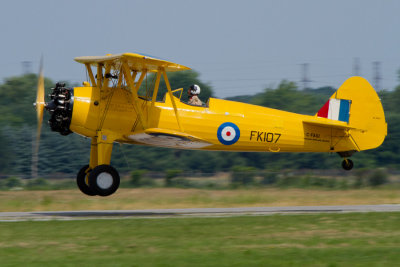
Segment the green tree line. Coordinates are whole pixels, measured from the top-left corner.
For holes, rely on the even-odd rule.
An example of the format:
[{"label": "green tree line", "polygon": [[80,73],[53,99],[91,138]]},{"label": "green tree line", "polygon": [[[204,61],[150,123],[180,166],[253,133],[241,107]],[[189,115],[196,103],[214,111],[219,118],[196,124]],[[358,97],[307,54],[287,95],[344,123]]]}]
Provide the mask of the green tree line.
[{"label": "green tree line", "polygon": [[[340,169],[341,160],[336,154],[318,153],[259,153],[237,152],[216,152],[181,150],[133,145],[123,145],[115,144],[111,164],[121,172],[129,172],[136,170],[164,171],[173,168],[187,172],[210,173],[221,171],[231,171],[236,165],[268,170],[293,169]],[[37,75],[33,74],[7,78],[0,86],[0,174],[30,177],[32,153],[33,149],[32,143],[35,139],[36,127],[36,118],[33,103],[35,99],[37,80]],[[48,118],[45,114],[40,146],[39,159],[39,174],[44,176],[62,174],[72,176],[89,161],[90,140],[74,134],[64,136],[51,132],[46,123]],[[229,99],[305,114],[315,114],[336,89],[328,87],[300,90],[294,82],[282,81],[278,86],[265,88],[264,92],[254,95],[238,96]],[[358,153],[353,156],[356,168],[366,168],[385,167],[399,170],[400,152],[400,85],[393,90],[379,92],[385,111],[388,128],[388,135],[383,145],[377,149]],[[184,88],[184,97],[189,85],[196,83],[200,85],[202,89],[201,100],[206,101],[208,97],[213,95],[213,89],[211,85],[200,80],[200,75],[196,71],[175,72],[168,77],[173,88]],[[45,85],[47,92],[55,83],[49,79],[45,79]],[[150,76],[145,84],[150,89],[155,77]],[[162,80],[160,86],[165,93],[165,85]]]}]

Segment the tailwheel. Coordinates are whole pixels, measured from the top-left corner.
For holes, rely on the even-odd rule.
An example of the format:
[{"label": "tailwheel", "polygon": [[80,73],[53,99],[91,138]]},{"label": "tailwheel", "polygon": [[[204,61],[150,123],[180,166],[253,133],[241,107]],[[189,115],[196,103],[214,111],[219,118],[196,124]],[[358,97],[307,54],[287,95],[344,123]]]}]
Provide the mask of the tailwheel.
[{"label": "tailwheel", "polygon": [[89,188],[94,192],[101,196],[108,196],[114,193],[118,189],[120,182],[120,178],[118,173],[115,168],[109,165],[99,165],[92,170],[89,174]]},{"label": "tailwheel", "polygon": [[[85,194],[90,196],[94,196],[97,195],[93,190],[89,188],[88,183],[88,173],[89,165],[86,165],[82,167],[78,173],[77,176],[76,180],[78,188]],[[90,174],[90,169],[89,172]]]},{"label": "tailwheel", "polygon": [[349,159],[345,159],[342,161],[342,165],[343,169],[348,171],[352,169],[354,165],[353,161]]}]

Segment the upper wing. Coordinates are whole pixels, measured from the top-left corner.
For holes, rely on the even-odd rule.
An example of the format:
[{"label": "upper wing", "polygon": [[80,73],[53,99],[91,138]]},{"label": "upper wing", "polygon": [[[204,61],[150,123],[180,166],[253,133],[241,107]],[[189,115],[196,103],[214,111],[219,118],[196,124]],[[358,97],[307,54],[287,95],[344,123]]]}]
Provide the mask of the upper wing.
[{"label": "upper wing", "polygon": [[131,70],[140,71],[145,70],[149,72],[154,72],[158,71],[160,67],[164,68],[168,72],[187,70],[191,68],[179,64],[168,61],[163,60],[144,55],[133,53],[124,53],[122,54],[110,55],[102,56],[90,56],[76,57],[74,60],[80,63],[93,65],[102,64],[110,64],[111,62],[112,67],[117,69],[121,66],[122,62],[126,62],[129,66]]}]

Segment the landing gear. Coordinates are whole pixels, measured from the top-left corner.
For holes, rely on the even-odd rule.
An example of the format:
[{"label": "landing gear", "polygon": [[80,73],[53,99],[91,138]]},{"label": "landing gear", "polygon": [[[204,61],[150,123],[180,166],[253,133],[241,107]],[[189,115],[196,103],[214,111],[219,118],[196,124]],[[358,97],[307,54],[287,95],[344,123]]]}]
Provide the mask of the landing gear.
[{"label": "landing gear", "polygon": [[84,166],[79,172],[77,176],[77,184],[80,190],[85,194],[91,196],[99,195],[100,196],[108,196],[114,193],[118,189],[120,182],[120,178],[116,169],[109,165],[113,146],[114,136],[111,134],[99,131],[96,137],[92,137],[91,148],[90,161],[89,165]]},{"label": "landing gear", "polygon": [[89,165],[84,165],[86,166],[83,166],[79,172],[78,172],[76,180],[78,188],[85,194],[89,196],[94,196],[97,194],[89,188],[88,183],[87,185],[88,180],[87,178],[90,172],[90,169],[88,173]]},{"label": "landing gear", "polygon": [[100,165],[96,167],[90,172],[88,177],[89,187],[90,190],[97,193],[97,195],[104,196],[108,196],[114,193],[118,189],[120,182],[120,178],[118,173],[112,166],[104,164],[105,165]]},{"label": "landing gear", "polygon": [[349,159],[345,159],[342,161],[342,165],[343,169],[348,171],[352,169],[354,165],[353,161]]},{"label": "landing gear", "polygon": [[118,189],[120,182],[120,178],[118,172],[112,166],[108,165],[101,165],[96,167],[92,170],[88,170],[90,165],[85,165],[80,170],[77,175],[76,181],[79,189],[85,194],[89,196],[96,196],[94,195],[107,196],[112,194]]}]

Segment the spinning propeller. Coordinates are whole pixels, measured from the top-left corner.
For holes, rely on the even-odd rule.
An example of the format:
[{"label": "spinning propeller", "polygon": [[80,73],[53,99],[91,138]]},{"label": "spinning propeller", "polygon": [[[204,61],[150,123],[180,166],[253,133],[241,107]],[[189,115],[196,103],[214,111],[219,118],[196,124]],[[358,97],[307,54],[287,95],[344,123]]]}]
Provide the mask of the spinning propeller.
[{"label": "spinning propeller", "polygon": [[44,90],[45,92],[44,85],[43,64],[43,58],[41,58],[40,65],[40,69],[39,73],[37,90],[36,101],[34,104],[36,108],[37,120],[37,126],[36,145],[35,152],[37,153],[39,147],[39,143],[41,131],[42,124],[43,120],[43,116],[44,108],[46,104],[44,98]]},{"label": "spinning propeller", "polygon": [[32,154],[32,170],[31,168],[32,173],[31,174],[33,178],[39,177],[38,176],[38,156],[39,144],[43,119],[43,114],[46,103],[44,101],[44,86],[43,63],[43,58],[42,56],[40,63],[40,69],[38,79],[37,93],[36,97],[36,101],[34,104],[35,108],[36,106],[37,120],[37,126],[36,141],[34,145],[34,150]]}]

